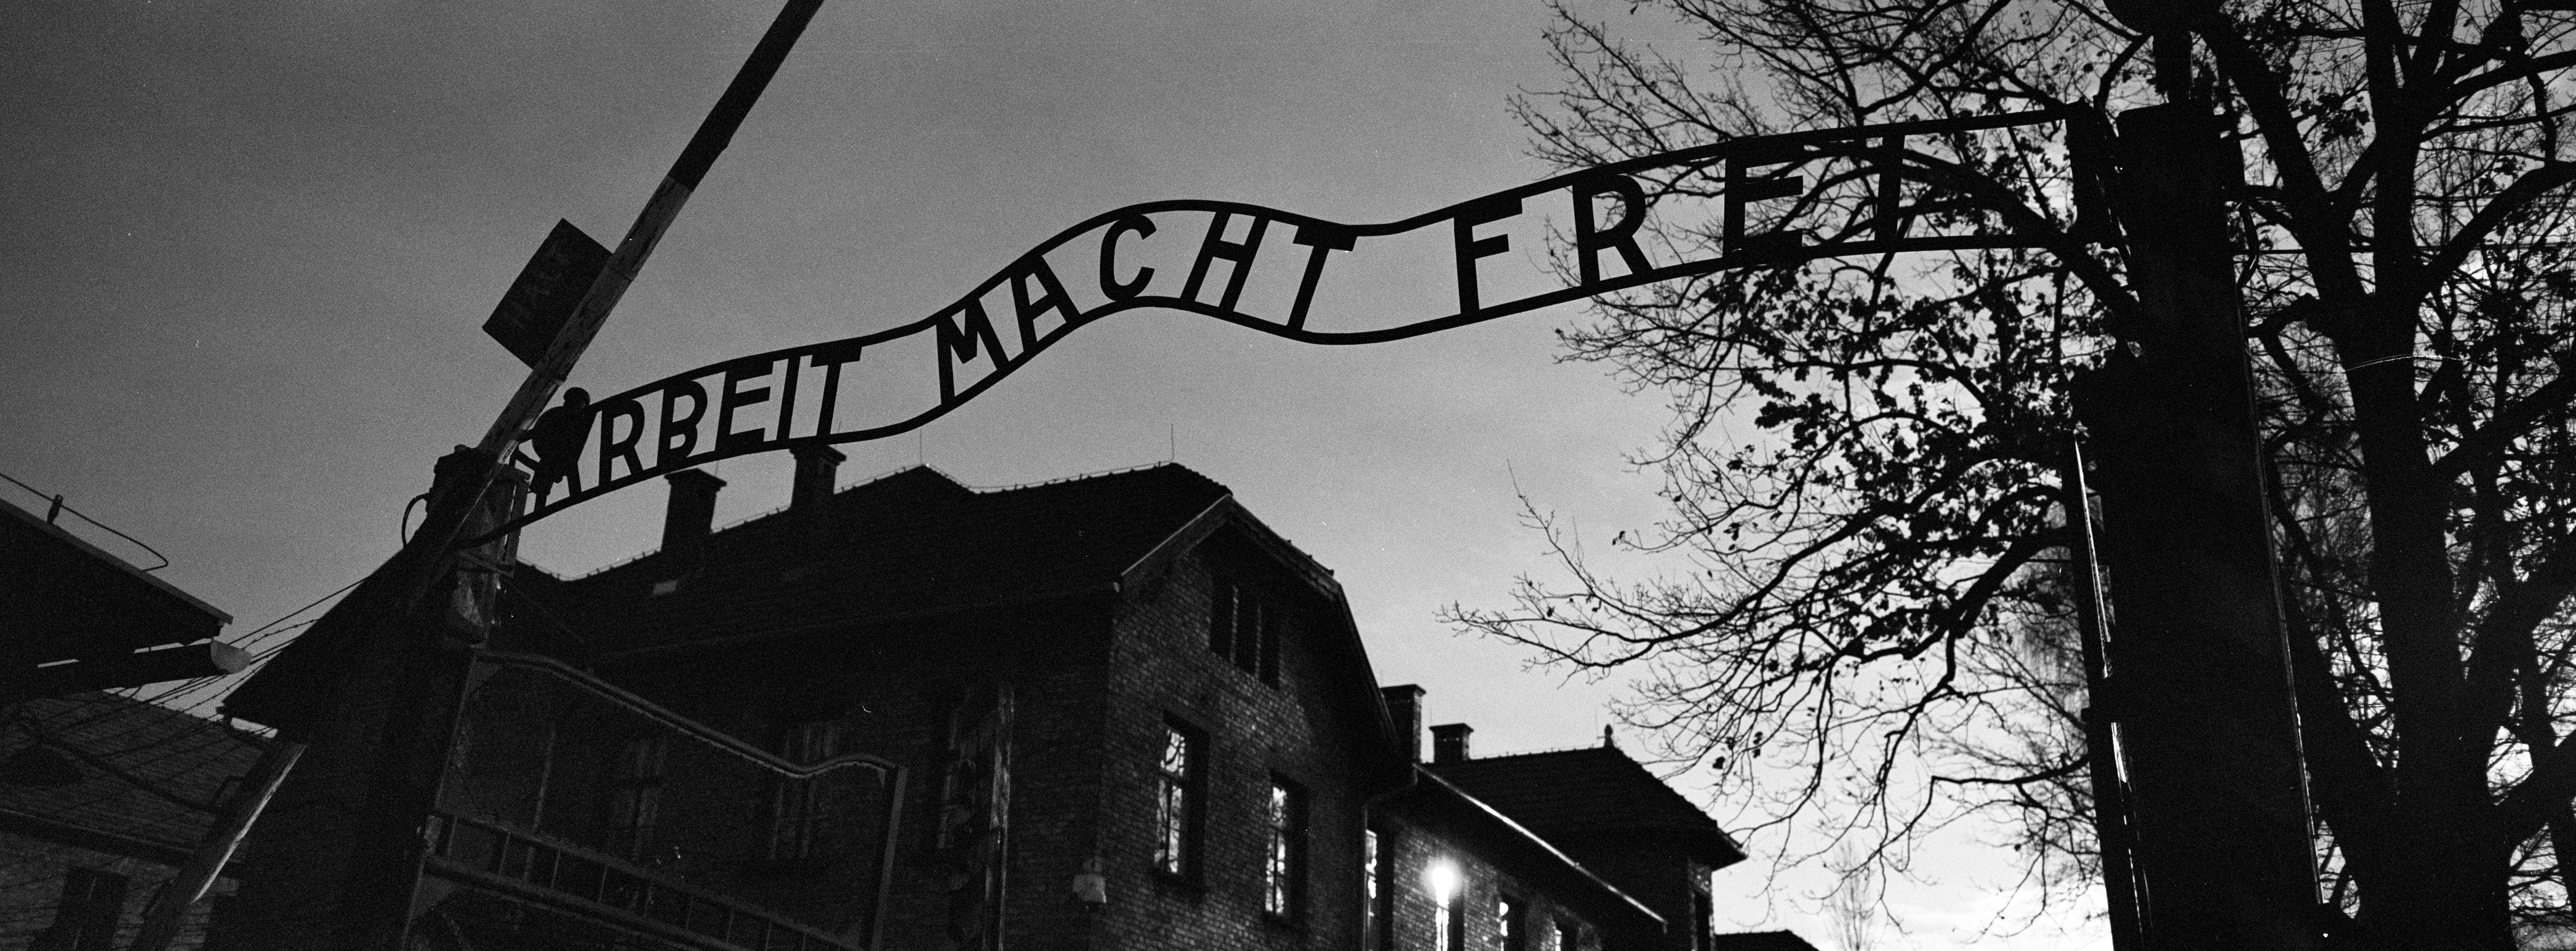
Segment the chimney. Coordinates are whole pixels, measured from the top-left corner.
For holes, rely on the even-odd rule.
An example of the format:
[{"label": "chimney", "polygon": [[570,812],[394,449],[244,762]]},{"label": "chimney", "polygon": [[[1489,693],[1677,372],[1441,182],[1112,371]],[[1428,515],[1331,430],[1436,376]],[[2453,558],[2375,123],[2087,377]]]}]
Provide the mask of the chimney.
[{"label": "chimney", "polygon": [[1399,738],[1401,748],[1408,762],[1419,763],[1421,759],[1420,733],[1422,724],[1421,701],[1425,691],[1417,685],[1407,684],[1381,688],[1381,692],[1393,726]]},{"label": "chimney", "polygon": [[800,445],[790,449],[795,464],[790,503],[791,510],[800,510],[829,498],[835,490],[837,466],[846,460],[846,455],[833,447],[822,445]]},{"label": "chimney", "polygon": [[666,476],[670,486],[662,544],[662,551],[670,552],[693,546],[711,534],[717,493],[726,483],[721,479],[703,471],[692,469],[672,473]]},{"label": "chimney", "polygon": [[1470,725],[1463,723],[1431,726],[1434,746],[1434,765],[1442,765],[1463,762],[1469,759],[1469,738],[1473,731]]}]

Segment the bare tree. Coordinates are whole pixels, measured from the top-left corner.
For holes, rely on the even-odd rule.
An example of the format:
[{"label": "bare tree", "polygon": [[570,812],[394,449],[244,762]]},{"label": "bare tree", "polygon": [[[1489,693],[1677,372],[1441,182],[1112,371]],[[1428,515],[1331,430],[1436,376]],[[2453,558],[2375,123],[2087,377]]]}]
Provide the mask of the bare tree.
[{"label": "bare tree", "polygon": [[1833,865],[1837,878],[1835,887],[1826,897],[1825,910],[1829,932],[1839,951],[1870,951],[1877,943],[1881,890],[1873,868],[1856,848],[1846,844],[1838,849]]},{"label": "bare tree", "polygon": [[[2567,742],[2576,583],[2576,361],[2568,114],[2576,92],[2576,13],[2557,3],[2441,0],[2245,0],[2161,5],[2191,34],[2189,73],[2246,155],[2248,179],[2229,196],[2285,575],[2301,719],[2331,896],[2357,917],[2357,935],[2389,947],[2510,947],[2514,925],[2570,914],[2558,843],[2576,844],[2576,742]],[[2039,248],[1734,272],[1608,299],[1567,346],[1673,408],[1662,443],[1637,459],[1664,472],[1671,517],[1619,543],[1666,566],[1644,580],[1605,577],[1536,506],[1531,516],[1560,554],[1562,578],[1525,580],[1509,606],[1456,612],[1465,626],[1530,645],[1558,664],[1644,674],[1626,717],[1656,731],[1671,755],[1724,773],[1737,802],[1791,846],[1869,833],[1884,867],[1902,871],[1920,834],[1983,809],[2011,818],[2034,881],[2054,895],[2073,895],[2094,875],[2075,712],[2086,701],[2065,661],[2065,600],[2049,575],[2066,537],[2058,500],[2070,376],[2102,360],[2112,328],[2138,307],[2117,243],[2077,240],[2067,144],[2046,131],[2008,130],[1913,143],[1904,163],[1950,198],[1946,213],[2020,231]],[[1567,85],[1518,100],[1540,156],[1567,168],[1774,131],[2048,108],[2109,114],[2154,101],[2146,39],[2086,0],[1644,0],[1621,25],[1560,11],[1550,37]],[[1688,172],[1648,185],[1659,202],[1708,196],[1719,183]],[[1706,248],[1719,237],[1712,222],[1668,225],[1654,236],[1672,248]]]}]

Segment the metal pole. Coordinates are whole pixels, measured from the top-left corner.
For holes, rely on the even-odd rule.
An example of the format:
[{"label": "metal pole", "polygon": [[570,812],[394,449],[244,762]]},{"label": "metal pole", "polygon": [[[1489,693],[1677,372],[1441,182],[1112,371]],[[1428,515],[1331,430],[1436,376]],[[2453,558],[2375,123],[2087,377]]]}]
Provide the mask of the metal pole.
[{"label": "metal pole", "polygon": [[2072,530],[2067,567],[2075,579],[2077,618],[2089,705],[2081,712],[2086,735],[2099,859],[2106,895],[2114,951],[2144,951],[2140,898],[2132,864],[2132,844],[2126,784],[2121,775],[2115,735],[2116,703],[2106,656],[2106,628],[2085,455],[2080,441],[2070,441],[2064,488],[2068,528]]},{"label": "metal pole", "polygon": [[[343,628],[347,641],[373,642],[377,634],[391,629],[447,575],[458,535],[502,471],[518,441],[555,394],[716,159],[723,152],[823,1],[789,0],[656,189],[561,330],[479,442],[475,470],[454,487],[463,498],[430,507],[432,513],[408,543],[320,621],[308,640],[328,627]],[[317,646],[315,661],[269,690],[271,703],[294,713],[267,724],[280,730],[278,750],[293,748],[296,756],[283,756],[263,794],[247,804],[242,831],[232,839],[236,844],[284,781],[314,728],[344,701],[340,680],[360,643]],[[211,842],[190,865],[205,862],[217,844]],[[323,698],[317,703],[295,703],[298,693]],[[277,659],[287,662],[299,643]],[[174,903],[173,918],[187,906]],[[242,690],[259,686],[257,677]]]},{"label": "metal pole", "polygon": [[2184,102],[2130,109],[2119,116],[2118,200],[2131,275],[2145,319],[2123,331],[2124,346],[2077,381],[2075,409],[2101,459],[2102,555],[2115,614],[2105,652],[2124,777],[2143,944],[2157,951],[2210,948],[2309,951],[2317,946],[2313,855],[2296,709],[2282,620],[2242,315],[2225,218],[2226,186],[2242,175],[2242,160],[2203,104]]},{"label": "metal pole", "polygon": [[305,750],[308,744],[280,739],[270,745],[226,805],[216,824],[210,828],[190,861],[158,892],[144,914],[144,926],[129,951],[163,951],[175,937],[185,912],[204,896]]}]

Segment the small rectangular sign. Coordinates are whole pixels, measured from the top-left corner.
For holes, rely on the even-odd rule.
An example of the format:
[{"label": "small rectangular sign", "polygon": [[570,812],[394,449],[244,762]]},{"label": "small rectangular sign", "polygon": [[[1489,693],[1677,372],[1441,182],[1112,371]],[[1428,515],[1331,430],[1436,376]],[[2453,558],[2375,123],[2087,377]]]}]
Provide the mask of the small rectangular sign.
[{"label": "small rectangular sign", "polygon": [[532,369],[541,359],[610,256],[610,251],[567,221],[559,220],[537,252],[533,255],[482,329]]}]

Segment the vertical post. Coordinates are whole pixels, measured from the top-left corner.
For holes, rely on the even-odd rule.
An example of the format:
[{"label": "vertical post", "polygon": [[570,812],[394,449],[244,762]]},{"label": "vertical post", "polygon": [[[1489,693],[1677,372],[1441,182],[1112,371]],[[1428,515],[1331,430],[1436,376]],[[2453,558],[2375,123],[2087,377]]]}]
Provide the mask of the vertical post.
[{"label": "vertical post", "polygon": [[2133,842],[2126,781],[2119,762],[2112,688],[2106,650],[2108,639],[2086,457],[2080,440],[2069,444],[2063,501],[2070,533],[2068,568],[2075,580],[2077,616],[2088,703],[2081,713],[2085,730],[2098,851],[2114,951],[2144,951],[2140,896],[2133,870]]},{"label": "vertical post", "polygon": [[283,783],[269,824],[290,807],[298,812],[284,837],[314,859],[295,869],[270,854],[276,880],[257,883],[267,930],[256,942],[264,947],[392,950],[403,946],[420,863],[427,813],[448,756],[467,654],[478,639],[422,618],[424,600],[446,592],[454,609],[488,608],[496,577],[453,550],[456,542],[500,523],[481,519],[518,502],[515,489],[495,494],[516,443],[549,402],[791,50],[822,0],[789,0],[662,181],[545,353],[478,443],[442,460],[440,484],[423,525],[406,546],[228,699],[225,712],[277,728],[283,741],[314,746],[301,771]]},{"label": "vertical post", "polygon": [[2132,109],[2120,117],[2120,200],[2131,278],[2146,317],[2104,367],[2078,382],[2077,410],[2099,450],[2110,602],[2116,609],[2106,661],[2116,673],[2113,709],[2129,787],[2143,932],[2147,948],[2305,951],[2315,947],[2315,881],[2305,783],[2240,304],[2230,257],[2221,187],[2241,176],[2242,161],[2199,105],[2186,102]]}]

